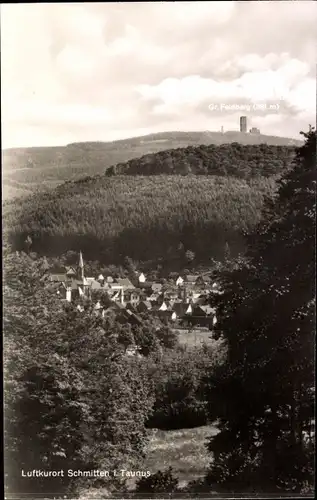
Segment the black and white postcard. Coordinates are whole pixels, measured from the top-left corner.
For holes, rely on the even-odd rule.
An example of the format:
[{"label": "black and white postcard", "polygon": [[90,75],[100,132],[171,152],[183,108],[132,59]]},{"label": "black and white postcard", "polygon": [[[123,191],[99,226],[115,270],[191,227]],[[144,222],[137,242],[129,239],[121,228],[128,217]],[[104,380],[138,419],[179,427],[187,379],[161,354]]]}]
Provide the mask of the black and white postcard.
[{"label": "black and white postcard", "polygon": [[284,498],[314,498],[315,489],[315,382],[316,54],[317,5],[312,1],[275,1],[250,1],[2,3],[1,8],[1,44],[4,405],[5,496],[7,500],[79,499]]}]

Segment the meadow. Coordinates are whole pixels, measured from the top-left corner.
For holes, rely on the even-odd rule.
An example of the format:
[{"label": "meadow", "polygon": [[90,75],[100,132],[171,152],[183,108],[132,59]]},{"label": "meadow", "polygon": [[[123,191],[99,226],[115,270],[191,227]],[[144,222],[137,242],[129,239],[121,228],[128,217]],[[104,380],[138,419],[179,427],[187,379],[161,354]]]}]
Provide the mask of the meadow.
[{"label": "meadow", "polygon": [[183,329],[179,328],[174,330],[178,335],[178,340],[180,344],[185,345],[191,347],[201,347],[202,344],[213,345],[216,343],[212,338],[212,332],[207,328]]},{"label": "meadow", "polygon": [[[142,465],[142,470],[148,470],[153,474],[160,470],[164,470],[172,466],[173,473],[179,480],[179,486],[183,489],[189,482],[203,477],[210,463],[210,455],[208,455],[206,445],[210,437],[214,436],[218,431],[214,425],[207,425],[205,426],[189,429],[183,429],[165,431],[157,429],[151,429],[151,436],[150,441],[145,451],[146,457]],[[132,478],[129,484],[129,488],[133,489],[136,481]]]}]

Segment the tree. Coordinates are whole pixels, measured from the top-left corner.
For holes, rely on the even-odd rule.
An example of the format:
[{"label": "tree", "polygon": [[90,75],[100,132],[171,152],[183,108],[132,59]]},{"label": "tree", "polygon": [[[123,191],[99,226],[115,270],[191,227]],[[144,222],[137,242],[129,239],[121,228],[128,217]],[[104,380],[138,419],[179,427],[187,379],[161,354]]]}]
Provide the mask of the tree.
[{"label": "tree", "polygon": [[167,326],[163,326],[163,327],[159,329],[156,331],[156,335],[159,340],[161,345],[166,348],[168,349],[172,349],[177,345],[178,341],[178,336],[172,329]]},{"label": "tree", "polygon": [[159,340],[155,334],[155,330],[153,326],[149,326],[143,325],[145,326],[135,328],[133,331],[135,342],[139,349],[140,354],[144,356],[148,356],[158,352],[160,347]]},{"label": "tree", "polygon": [[294,166],[279,182],[278,196],[274,204],[268,202],[265,214],[265,220],[249,238],[249,264],[225,276],[223,285],[226,292],[221,298],[217,314],[219,333],[226,341],[228,353],[226,365],[213,377],[208,378],[208,392],[210,400],[210,413],[220,420],[220,433],[210,441],[209,448],[215,458],[206,482],[215,486],[218,490],[248,492],[253,491],[270,493],[283,492],[304,493],[313,482],[313,450],[312,441],[305,443],[305,432],[309,435],[314,412],[314,333],[315,294],[314,269],[315,246],[316,132],[312,129],[305,135],[305,144],[297,150]]},{"label": "tree", "polygon": [[124,265],[128,272],[132,277],[135,277],[137,271],[136,270],[136,265],[132,259],[128,256],[127,256],[125,257],[124,258]]},{"label": "tree", "polygon": [[164,429],[178,429],[195,427],[207,424],[206,400],[202,387],[201,379],[208,370],[222,362],[220,343],[217,347],[218,353],[213,350],[203,347],[198,347],[193,350],[186,350],[182,347],[178,347],[172,350],[165,351],[164,356],[158,358],[154,364],[152,358],[148,360],[149,366],[148,370],[149,378],[152,382],[153,390],[155,394],[155,401],[153,409],[153,413],[147,423],[148,427]]},{"label": "tree", "polygon": [[150,496],[157,494],[168,494],[175,493],[178,487],[178,479],[174,476],[172,467],[170,467],[164,471],[160,470],[153,474],[148,477],[143,477],[138,480],[136,487],[136,493],[143,494]]},{"label": "tree", "polygon": [[195,253],[191,250],[187,250],[185,254],[186,259],[187,263],[191,264],[194,261],[195,257]]},{"label": "tree", "polygon": [[128,347],[134,345],[135,342],[133,334],[131,330],[131,325],[127,324],[128,325],[123,325],[121,329],[120,330],[118,337],[118,343],[123,345],[126,351]]}]

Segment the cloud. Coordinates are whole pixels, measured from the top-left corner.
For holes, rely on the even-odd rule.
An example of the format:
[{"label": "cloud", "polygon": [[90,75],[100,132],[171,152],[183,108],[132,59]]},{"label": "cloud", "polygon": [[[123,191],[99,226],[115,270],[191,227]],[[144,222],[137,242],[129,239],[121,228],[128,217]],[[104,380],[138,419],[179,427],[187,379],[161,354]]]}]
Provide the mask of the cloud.
[{"label": "cloud", "polygon": [[238,127],[237,112],[210,112],[209,104],[229,104],[254,102],[279,103],[279,112],[255,110],[249,115],[265,133],[298,136],[300,122],[313,122],[315,114],[315,41],[316,3],[304,0],[299,2],[184,2],[36,4],[7,4],[1,6],[2,136],[4,147],[61,144],[71,141],[102,140],[138,135],[142,131],[152,132],[167,130],[200,130]]}]

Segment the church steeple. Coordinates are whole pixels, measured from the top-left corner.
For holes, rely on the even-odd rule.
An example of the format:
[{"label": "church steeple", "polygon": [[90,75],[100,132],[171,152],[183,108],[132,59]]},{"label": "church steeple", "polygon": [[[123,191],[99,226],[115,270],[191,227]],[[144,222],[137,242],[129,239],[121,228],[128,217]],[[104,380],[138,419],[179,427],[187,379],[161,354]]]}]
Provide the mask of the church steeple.
[{"label": "church steeple", "polygon": [[85,276],[84,275],[84,263],[82,253],[80,250],[79,257],[79,266],[81,279],[84,281]]}]

